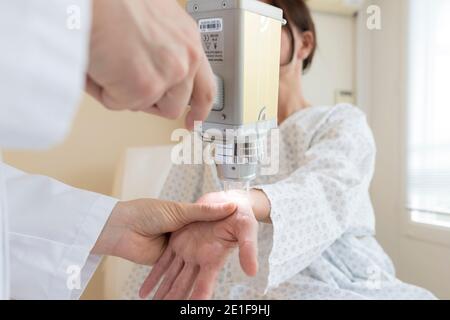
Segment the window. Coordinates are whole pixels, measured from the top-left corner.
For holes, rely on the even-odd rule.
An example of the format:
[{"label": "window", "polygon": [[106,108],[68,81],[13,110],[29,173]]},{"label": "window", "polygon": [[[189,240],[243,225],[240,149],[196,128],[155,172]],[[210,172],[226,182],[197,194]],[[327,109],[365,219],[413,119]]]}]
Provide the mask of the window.
[{"label": "window", "polygon": [[407,154],[407,206],[411,215],[411,221],[450,228],[450,0],[434,0],[430,1],[416,0],[411,0],[409,27],[409,74]]}]

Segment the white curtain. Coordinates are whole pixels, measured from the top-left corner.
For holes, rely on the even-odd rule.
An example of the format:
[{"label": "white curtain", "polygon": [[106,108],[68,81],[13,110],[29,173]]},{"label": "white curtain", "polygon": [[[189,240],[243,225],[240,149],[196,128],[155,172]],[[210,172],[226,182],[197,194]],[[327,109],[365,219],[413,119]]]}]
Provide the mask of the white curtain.
[{"label": "white curtain", "polygon": [[408,164],[407,175],[407,189],[408,201],[407,205],[411,212],[413,220],[445,226],[450,226],[450,0],[410,0],[409,33],[409,79],[407,153]]}]

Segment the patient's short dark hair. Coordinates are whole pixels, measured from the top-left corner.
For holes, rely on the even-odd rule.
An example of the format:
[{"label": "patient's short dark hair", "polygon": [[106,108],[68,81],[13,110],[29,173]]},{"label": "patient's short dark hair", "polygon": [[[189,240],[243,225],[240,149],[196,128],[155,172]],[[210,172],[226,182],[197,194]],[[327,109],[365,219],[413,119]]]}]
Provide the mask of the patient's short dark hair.
[{"label": "patient's short dark hair", "polygon": [[[313,33],[314,39],[314,44],[310,55],[304,60],[303,65],[303,71],[307,70],[312,64],[317,46],[317,36],[316,31],[315,24],[312,17],[311,12],[305,0],[273,0],[272,3],[273,5],[283,9],[285,18],[288,22],[287,28],[297,28],[300,33],[306,32],[308,31]],[[293,36],[291,41],[294,41]]]}]

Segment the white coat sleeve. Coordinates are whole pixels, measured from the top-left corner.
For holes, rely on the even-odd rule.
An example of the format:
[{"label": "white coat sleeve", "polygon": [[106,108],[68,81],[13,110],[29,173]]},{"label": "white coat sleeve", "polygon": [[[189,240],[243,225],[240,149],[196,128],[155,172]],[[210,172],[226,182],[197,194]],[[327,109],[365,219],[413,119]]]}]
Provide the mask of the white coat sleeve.
[{"label": "white coat sleeve", "polygon": [[0,148],[20,148],[35,149],[46,148],[59,142],[64,138],[69,129],[84,89],[90,29],[90,0],[16,0],[12,1],[0,1]]},{"label": "white coat sleeve", "polygon": [[2,167],[5,183],[9,229],[11,295],[12,299],[74,299],[80,296],[99,263],[101,257],[89,255],[109,216],[117,202],[116,199],[73,188],[47,177],[26,174],[3,163]]},{"label": "white coat sleeve", "polygon": [[362,219],[359,215],[362,205],[367,202],[369,185],[374,171],[375,147],[373,138],[363,113],[354,108],[346,108],[330,116],[327,122],[323,124],[314,137],[304,159],[297,170],[287,178],[276,183],[258,187],[265,192],[271,203],[271,217],[273,224],[273,239],[272,248],[269,258],[269,272],[266,290],[277,286],[305,269],[353,225],[356,219]]}]

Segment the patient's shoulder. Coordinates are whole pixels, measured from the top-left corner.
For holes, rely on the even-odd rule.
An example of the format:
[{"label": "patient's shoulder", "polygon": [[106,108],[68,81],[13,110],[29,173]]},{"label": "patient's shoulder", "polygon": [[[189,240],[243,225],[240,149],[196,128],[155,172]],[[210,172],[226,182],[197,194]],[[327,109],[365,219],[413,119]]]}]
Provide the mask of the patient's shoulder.
[{"label": "patient's shoulder", "polygon": [[362,120],[366,121],[366,115],[362,110],[355,106],[351,104],[339,104],[332,106],[315,106],[311,107],[301,110],[294,114],[289,117],[282,126],[288,126],[291,124],[296,124],[307,123],[310,125],[319,125],[325,123],[329,121],[335,121],[343,119],[350,120]]},{"label": "patient's shoulder", "polygon": [[333,106],[315,106],[304,109],[291,116],[280,126],[284,130],[289,130],[293,127],[303,131],[306,134],[310,133],[311,134],[334,127],[343,129],[349,127],[357,126],[363,128],[368,128],[366,116],[362,110],[351,104],[338,104]]},{"label": "patient's shoulder", "polygon": [[282,129],[289,136],[295,132],[299,131],[301,135],[310,145],[324,138],[340,136],[353,136],[356,138],[363,137],[371,141],[372,139],[372,134],[364,112],[355,106],[350,104],[339,104],[332,106],[316,106],[305,109],[295,114],[282,125]]},{"label": "patient's shoulder", "polygon": [[349,104],[338,104],[333,106],[311,107],[311,116],[314,120],[315,125],[315,129],[320,131],[329,128],[340,128],[347,131],[351,127],[357,127],[367,129],[369,129],[366,114],[359,108],[353,105]]},{"label": "patient's shoulder", "polygon": [[341,103],[343,104],[338,104],[330,108],[330,118],[344,118],[357,119],[361,119],[366,120],[366,114],[359,108],[351,104]]},{"label": "patient's shoulder", "polygon": [[314,140],[319,141],[323,138],[335,137],[349,141],[353,141],[353,144],[363,144],[369,146],[371,150],[375,150],[375,143],[372,132],[368,123],[366,115],[360,108],[350,104],[338,104],[331,107],[324,107],[322,110],[322,118],[319,125],[317,125]]}]

